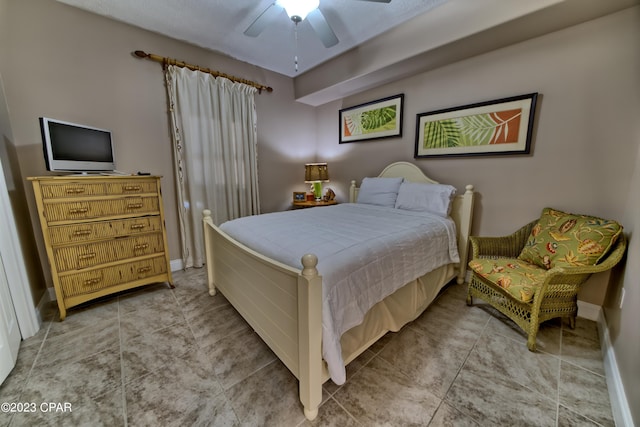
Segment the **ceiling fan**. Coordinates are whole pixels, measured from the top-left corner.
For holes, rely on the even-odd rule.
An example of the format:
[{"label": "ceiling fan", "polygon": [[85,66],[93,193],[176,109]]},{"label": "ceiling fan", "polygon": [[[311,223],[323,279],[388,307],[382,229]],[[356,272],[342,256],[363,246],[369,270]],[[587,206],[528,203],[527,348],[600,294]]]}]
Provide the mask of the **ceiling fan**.
[{"label": "ceiling fan", "polygon": [[[339,41],[335,34],[322,13],[319,9],[319,0],[277,0],[269,5],[253,22],[244,32],[245,36],[256,37],[261,34],[265,28],[275,22],[283,7],[290,18],[296,25],[301,22],[307,19],[309,23],[325,47],[329,48],[337,44]],[[358,0],[379,3],[390,3],[392,0]]]}]

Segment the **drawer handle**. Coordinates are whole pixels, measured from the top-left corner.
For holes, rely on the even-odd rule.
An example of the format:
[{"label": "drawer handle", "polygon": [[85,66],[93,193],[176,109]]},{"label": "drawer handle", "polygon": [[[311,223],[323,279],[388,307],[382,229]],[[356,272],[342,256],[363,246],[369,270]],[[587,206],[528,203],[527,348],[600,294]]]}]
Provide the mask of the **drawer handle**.
[{"label": "drawer handle", "polygon": [[74,237],[75,236],[84,236],[89,235],[91,234],[91,230],[77,230],[73,232]]},{"label": "drawer handle", "polygon": [[69,194],[76,194],[83,193],[86,191],[85,188],[70,188],[65,191]]},{"label": "drawer handle", "polygon": [[139,185],[127,185],[125,186],[124,187],[124,191],[139,191],[141,190],[141,186]]},{"label": "drawer handle", "polygon": [[71,214],[87,213],[88,212],[88,208],[73,208],[75,209],[70,209],[69,212]]},{"label": "drawer handle", "polygon": [[133,230],[142,229],[146,226],[143,224],[134,224],[129,227]]},{"label": "drawer handle", "polygon": [[143,244],[138,244],[134,246],[134,251],[143,250],[148,248],[149,246],[148,242]]},{"label": "drawer handle", "polygon": [[84,281],[84,285],[92,285],[100,283],[103,280],[100,278],[95,278],[91,279],[88,279]]},{"label": "drawer handle", "polygon": [[127,205],[127,207],[130,209],[138,209],[143,207],[143,203],[132,203]]},{"label": "drawer handle", "polygon": [[84,260],[94,258],[96,257],[96,253],[88,253],[86,254],[82,254],[78,256],[79,261],[80,260]]},{"label": "drawer handle", "polygon": [[151,271],[151,267],[147,266],[145,267],[141,267],[137,269],[138,273],[143,273]]}]

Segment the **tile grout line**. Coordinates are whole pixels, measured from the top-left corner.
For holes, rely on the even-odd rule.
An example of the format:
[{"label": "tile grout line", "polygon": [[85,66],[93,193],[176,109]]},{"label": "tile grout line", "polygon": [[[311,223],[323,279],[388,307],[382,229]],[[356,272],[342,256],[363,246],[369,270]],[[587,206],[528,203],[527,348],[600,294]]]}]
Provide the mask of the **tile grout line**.
[{"label": "tile grout line", "polygon": [[223,392],[225,392],[225,393],[232,388],[236,386],[253,375],[273,364],[279,362],[279,359],[274,355],[275,357],[264,365],[257,368],[250,372],[244,377],[231,384],[226,387],[222,384],[220,384],[222,388]]},{"label": "tile grout line", "polygon": [[[471,355],[476,348],[488,327],[491,321],[491,317],[488,317],[482,330],[478,333],[477,337],[470,348],[446,391],[445,391],[441,400],[441,404],[446,403],[446,398],[449,392],[453,387],[455,383]],[[478,422],[474,416],[463,411],[459,408],[455,406],[450,405],[455,409],[461,413],[471,418],[474,422]]]},{"label": "tile grout line", "polygon": [[[187,316],[182,304],[176,293],[175,289],[170,289],[174,299],[185,321],[188,330],[191,334],[195,342],[196,346],[196,351],[203,351],[198,339],[196,338],[191,321]],[[220,386],[221,390],[221,393],[226,401],[230,406],[236,420],[239,422],[241,421],[239,416],[233,403],[226,392],[232,387],[230,387],[227,389],[221,384],[215,372],[212,372],[215,380]]]},{"label": "tile grout line", "polygon": [[[52,320],[48,322],[48,324],[47,329],[44,336],[42,341],[40,344],[37,352],[33,362],[25,379],[23,387],[27,384],[30,378],[34,368],[40,357],[46,340],[48,337],[51,327],[53,320]],[[21,389],[20,395],[22,395],[23,391],[23,389]]]},{"label": "tile grout line", "polygon": [[[52,320],[50,320],[47,325],[45,333],[41,343],[40,344],[33,361],[25,378],[19,392],[18,396],[18,401],[21,401],[24,390],[30,379],[34,368],[40,357],[46,339],[47,339],[51,326]],[[13,424],[16,414],[14,413],[9,417],[9,421],[7,426],[11,426]],[[20,348],[18,351],[20,352]]]},{"label": "tile grout line", "polygon": [[[556,426],[560,425],[559,424],[559,413],[561,404],[560,401],[560,387],[562,383],[561,381],[562,367],[563,364],[567,364],[572,366],[578,369],[583,370],[598,376],[605,377],[604,375],[600,374],[580,365],[564,359],[563,354],[563,341],[565,329],[566,327],[565,322],[561,322],[561,329],[559,351],[559,357],[558,379],[557,402],[557,411]],[[597,425],[601,425],[599,422],[586,415],[582,415],[587,419]],[[565,409],[573,413],[579,414],[576,410],[565,405],[562,405]],[[567,332],[571,332],[568,329]]]},{"label": "tile grout line", "polygon": [[560,418],[560,398],[561,378],[563,358],[562,356],[563,350],[564,323],[561,317],[560,326],[560,336],[558,353],[558,364],[557,377],[556,400],[556,426],[560,425],[559,424]]},{"label": "tile grout line", "polygon": [[[343,409],[348,416],[359,426],[363,425],[355,416],[344,407],[344,405],[332,396],[331,396],[321,405],[324,406],[329,400],[333,400],[339,407]],[[304,419],[303,421],[300,425],[304,424]]]},{"label": "tile grout line", "polygon": [[123,352],[123,344],[121,322],[120,299],[119,295],[117,300],[118,308],[118,324],[119,346],[119,350],[121,373],[121,384],[122,404],[123,426],[128,427],[127,405],[126,398],[126,387],[125,370]]}]

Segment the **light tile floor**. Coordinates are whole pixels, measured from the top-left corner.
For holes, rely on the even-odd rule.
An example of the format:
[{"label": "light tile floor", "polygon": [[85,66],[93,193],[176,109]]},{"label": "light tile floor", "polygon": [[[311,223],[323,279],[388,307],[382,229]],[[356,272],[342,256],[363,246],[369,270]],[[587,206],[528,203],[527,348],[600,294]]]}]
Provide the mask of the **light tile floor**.
[{"label": "light tile floor", "polygon": [[206,272],[201,268],[174,273],[175,290],[162,283],[115,296],[70,312],[66,320],[60,323],[54,306],[40,333],[22,343],[17,366],[0,387],[0,402],[14,402],[36,412],[0,413],[0,425],[133,426],[243,425],[248,426],[408,426],[614,426],[595,322],[579,318],[574,331],[558,321],[543,325],[538,337],[538,352],[528,352],[525,338],[515,325],[482,303],[467,308],[465,301],[466,286],[450,285],[423,315],[397,333],[389,333],[347,367],[348,381],[340,388],[328,380],[323,389],[324,400],[317,419],[310,423],[304,418],[298,398],[296,380],[220,294],[210,298],[205,285]]}]

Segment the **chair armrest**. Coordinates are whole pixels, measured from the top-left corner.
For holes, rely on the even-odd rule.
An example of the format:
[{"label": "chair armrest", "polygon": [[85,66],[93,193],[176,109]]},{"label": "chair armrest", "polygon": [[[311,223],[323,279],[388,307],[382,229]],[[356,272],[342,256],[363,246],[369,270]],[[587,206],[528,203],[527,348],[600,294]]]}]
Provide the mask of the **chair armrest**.
[{"label": "chair armrest", "polygon": [[510,235],[498,237],[490,237],[470,236],[470,241],[472,245],[472,258],[491,257],[504,257],[515,258],[519,255],[527,241],[532,229],[539,220],[534,220]]},{"label": "chair armrest", "polygon": [[569,266],[555,267],[552,269],[548,270],[547,274],[554,277],[554,281],[558,281],[556,276],[562,276],[579,275],[584,274],[588,275],[609,270],[615,266],[622,258],[625,252],[627,243],[625,234],[621,234],[614,246],[604,260],[597,264],[585,266]]}]

